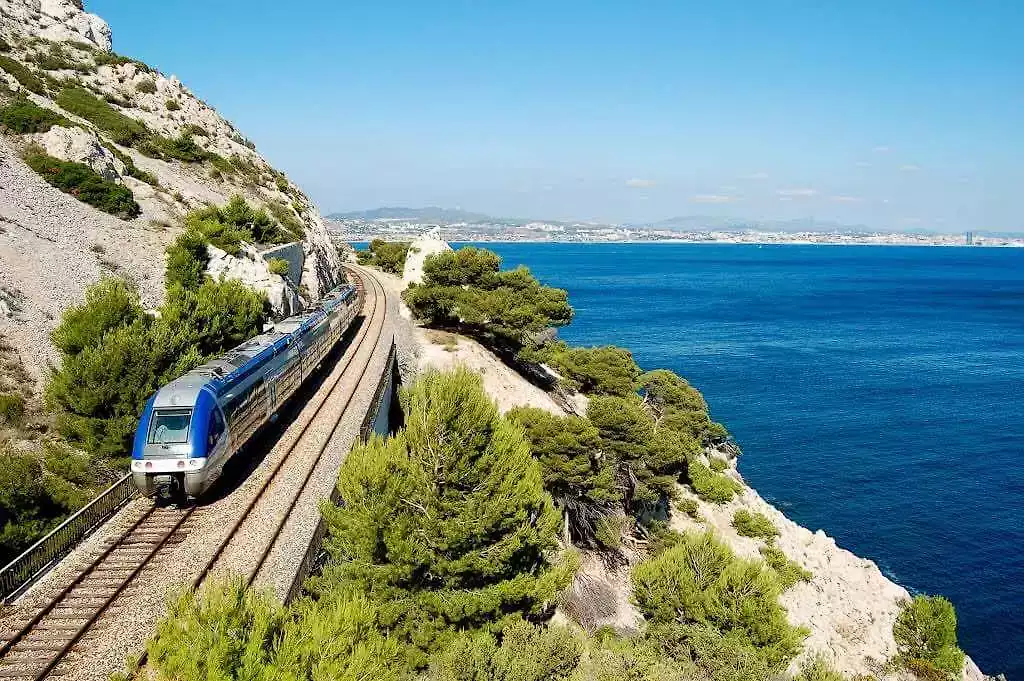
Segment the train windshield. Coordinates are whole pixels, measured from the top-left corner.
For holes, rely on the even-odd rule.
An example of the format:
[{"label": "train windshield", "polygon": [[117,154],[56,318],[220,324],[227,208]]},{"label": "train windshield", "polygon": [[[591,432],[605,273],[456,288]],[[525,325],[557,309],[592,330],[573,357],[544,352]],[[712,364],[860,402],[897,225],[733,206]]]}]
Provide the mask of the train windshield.
[{"label": "train windshield", "polygon": [[192,411],[191,409],[166,409],[155,411],[152,420],[149,442],[156,444],[180,444],[188,442],[189,427]]}]

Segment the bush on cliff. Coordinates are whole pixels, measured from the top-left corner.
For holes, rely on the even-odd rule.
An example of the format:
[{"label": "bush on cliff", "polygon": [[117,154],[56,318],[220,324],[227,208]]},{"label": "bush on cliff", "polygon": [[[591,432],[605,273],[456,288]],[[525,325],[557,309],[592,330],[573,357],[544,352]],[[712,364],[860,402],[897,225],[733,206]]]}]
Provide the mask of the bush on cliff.
[{"label": "bush on cliff", "polygon": [[671,548],[637,566],[633,572],[632,579],[636,603],[651,624],[648,634],[660,642],[673,657],[693,662],[713,678],[763,678],[781,673],[800,650],[807,631],[789,625],[785,610],[778,602],[780,588],[773,574],[759,562],[739,558],[709,533],[688,533]]},{"label": "bush on cliff", "polygon": [[740,509],[734,513],[731,524],[740,536],[765,539],[770,542],[780,533],[768,517],[763,514],[745,509]]},{"label": "bush on cliff", "polygon": [[141,209],[130,190],[124,186],[106,179],[86,164],[63,161],[32,149],[25,157],[25,162],[51,185],[98,209],[124,219],[132,219],[141,214]]},{"label": "bush on cliff", "polygon": [[523,267],[508,271],[500,271],[501,258],[492,252],[474,247],[465,247],[458,250],[435,254],[425,258],[423,284],[409,287],[403,295],[410,308],[418,318],[435,327],[459,330],[498,350],[517,352],[540,331],[570,323],[573,313],[564,290],[543,286]]},{"label": "bush on cliff", "polygon": [[601,451],[599,431],[587,420],[576,416],[560,417],[534,407],[518,407],[508,412],[507,417],[523,425],[534,456],[540,462],[544,485],[565,517],[570,538],[591,545],[597,540],[602,521],[619,509],[622,500],[615,475],[615,460]]},{"label": "bush on cliff", "polygon": [[954,607],[950,601],[944,597],[919,595],[903,603],[893,629],[898,651],[896,662],[906,669],[913,672],[923,679],[947,679],[951,681],[960,678],[966,656],[957,644],[957,621]]},{"label": "bush on cliff", "polygon": [[51,337],[62,358],[60,369],[53,372],[46,390],[47,403],[55,413],[57,430],[70,442],[95,455],[116,458],[125,456],[130,450],[132,436],[146,398],[160,385],[259,332],[265,319],[265,298],[236,281],[205,282],[193,291],[173,284],[156,320],[143,312],[137,292],[122,280],[107,277],[88,289],[84,304],[67,309]]},{"label": "bush on cliff", "polygon": [[410,245],[410,242],[389,242],[379,239],[373,239],[366,250],[360,250],[355,253],[359,264],[378,267],[385,272],[402,276]]},{"label": "bush on cliff", "polygon": [[187,289],[197,289],[206,279],[205,269],[209,261],[206,236],[194,227],[188,227],[167,249],[167,260],[165,272],[165,279],[167,286],[179,285]]},{"label": "bush on cliff", "polygon": [[520,359],[547,364],[562,376],[562,382],[567,388],[591,395],[628,395],[635,392],[641,371],[628,350],[614,346],[592,347],[571,347],[559,340],[545,344],[536,349],[528,348],[520,353]]},{"label": "bush on cliff", "polygon": [[688,475],[690,484],[701,499],[717,504],[724,504],[731,500],[734,496],[742,491],[742,484],[725,474],[715,473],[698,460],[691,460],[688,465]]},{"label": "bush on cliff", "polygon": [[99,129],[110,135],[114,142],[123,146],[136,146],[149,137],[150,132],[142,122],[122,114],[105,101],[95,96],[87,89],[75,86],[63,88],[55,101],[60,107],[91,122]]},{"label": "bush on cliff", "polygon": [[271,218],[265,210],[253,208],[241,195],[234,195],[225,206],[211,206],[190,212],[186,218],[186,226],[199,232],[205,237],[208,243],[232,255],[238,255],[243,242],[263,244],[280,244],[287,243],[292,239]]},{"label": "bush on cliff", "polygon": [[18,61],[4,54],[0,54],[0,68],[7,72],[17,80],[19,84],[27,90],[36,94],[42,95],[46,93],[46,87],[44,82],[27,67]]},{"label": "bush on cliff", "polygon": [[48,132],[54,125],[65,126],[71,126],[70,121],[63,116],[47,108],[38,106],[33,102],[24,97],[16,99],[0,109],[0,126],[14,133],[23,134]]},{"label": "bush on cliff", "polygon": [[442,649],[460,630],[483,629],[496,633],[521,615],[547,615],[557,593],[569,582],[570,567],[550,564],[560,517],[542,486],[541,474],[521,428],[499,415],[477,376],[464,368],[447,374],[429,373],[401,394],[406,426],[395,435],[356,446],[342,465],[338,486],[344,504],[323,509],[329,535],[324,543],[330,557],[320,577],[311,580],[310,587],[318,599],[337,600],[340,594],[363,594],[375,604],[393,636],[410,645],[410,659],[417,668],[427,662],[421,651]]},{"label": "bush on cliff", "polygon": [[780,549],[774,546],[762,546],[759,550],[765,562],[775,573],[784,591],[790,588],[800,581],[808,582],[814,577],[812,573],[791,559]]}]

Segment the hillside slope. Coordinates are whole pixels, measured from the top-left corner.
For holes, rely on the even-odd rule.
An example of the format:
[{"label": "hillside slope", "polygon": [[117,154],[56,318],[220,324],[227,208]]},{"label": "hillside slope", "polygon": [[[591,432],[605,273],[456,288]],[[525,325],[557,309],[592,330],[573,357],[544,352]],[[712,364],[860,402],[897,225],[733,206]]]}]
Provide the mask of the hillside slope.
[{"label": "hillside slope", "polygon": [[[85,288],[108,271],[135,281],[146,304],[155,305],[163,295],[164,248],[180,233],[187,212],[209,205],[223,205],[236,195],[268,213],[286,239],[302,244],[291,250],[297,276],[280,276],[269,271],[265,245],[246,245],[236,257],[215,254],[216,272],[238,277],[266,292],[278,314],[286,314],[317,298],[339,282],[340,262],[320,215],[306,195],[266,161],[232,124],[188,90],[178,79],[111,52],[111,31],[103,20],[84,11],[77,0],[0,0],[0,107],[16,106],[18,116],[10,113],[0,125],[0,323],[0,333],[12,339],[28,369],[39,379],[54,356],[47,337],[62,310],[81,299]],[[105,189],[124,187],[132,193],[125,201],[130,210],[104,212],[75,198],[83,193],[58,190],[22,160],[31,155],[86,165]]]}]

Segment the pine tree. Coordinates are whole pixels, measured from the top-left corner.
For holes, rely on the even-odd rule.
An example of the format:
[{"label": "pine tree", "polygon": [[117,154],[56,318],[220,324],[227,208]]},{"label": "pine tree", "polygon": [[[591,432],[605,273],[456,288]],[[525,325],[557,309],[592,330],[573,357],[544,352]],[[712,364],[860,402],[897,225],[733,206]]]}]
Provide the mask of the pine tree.
[{"label": "pine tree", "polygon": [[[550,561],[560,517],[542,486],[540,471],[521,428],[501,416],[484,391],[479,377],[462,368],[454,373],[430,373],[402,393],[406,427],[389,439],[376,438],[352,450],[342,467],[338,488],[344,504],[325,507],[330,559],[321,576],[310,583],[310,590],[322,600],[362,593],[376,603],[380,623],[417,650],[428,651],[443,646],[457,630],[481,628],[496,632],[519,615],[545,613],[570,577],[569,566],[552,567]],[[422,666],[426,660],[420,653],[412,664]]]},{"label": "pine tree", "polygon": [[601,451],[599,432],[588,420],[575,416],[559,417],[536,407],[519,407],[508,412],[507,416],[523,425],[535,456],[541,465],[544,486],[566,516],[566,525],[573,540],[592,543],[597,533],[600,521],[621,506],[621,493],[618,488],[615,473],[615,459]]}]

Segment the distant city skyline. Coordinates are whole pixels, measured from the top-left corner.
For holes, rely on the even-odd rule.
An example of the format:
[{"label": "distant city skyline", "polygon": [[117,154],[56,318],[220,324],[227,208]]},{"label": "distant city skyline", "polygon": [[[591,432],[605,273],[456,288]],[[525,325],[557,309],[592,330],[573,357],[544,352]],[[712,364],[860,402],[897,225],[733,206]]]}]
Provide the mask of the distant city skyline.
[{"label": "distant city skyline", "polygon": [[88,0],[85,6],[111,22],[116,49],[181,77],[194,91],[234,121],[328,213],[391,205],[458,206],[492,215],[617,223],[648,222],[695,214],[763,221],[809,218],[893,230],[1024,232],[1018,196],[1024,183],[1024,137],[1019,130],[1019,112],[1024,109],[1024,43],[1016,38],[1024,8],[1014,3],[894,2],[833,3],[824,6],[748,2],[548,3],[305,2],[301,6],[233,0],[205,4],[190,0],[162,4]]}]

